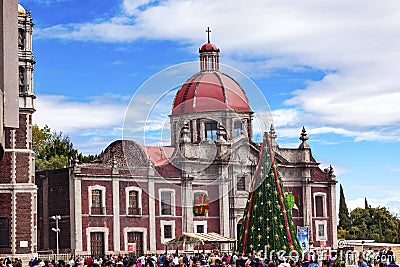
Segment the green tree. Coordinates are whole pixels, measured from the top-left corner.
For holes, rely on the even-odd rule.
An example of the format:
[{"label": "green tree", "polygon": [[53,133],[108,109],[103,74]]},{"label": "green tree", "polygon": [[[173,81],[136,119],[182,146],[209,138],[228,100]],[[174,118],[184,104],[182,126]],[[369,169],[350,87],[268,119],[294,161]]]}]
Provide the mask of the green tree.
[{"label": "green tree", "polygon": [[364,208],[367,209],[369,208],[368,201],[367,203],[367,199],[365,196]]},{"label": "green tree", "polygon": [[72,160],[77,159],[81,162],[87,162],[92,161],[100,157],[97,155],[91,155],[85,156],[78,152],[78,150],[74,148],[72,143],[68,135],[65,135],[61,132],[51,131],[50,127],[46,125],[42,128],[40,128],[35,124],[32,129],[32,148],[36,155],[36,161],[35,166],[37,171],[53,169],[62,168],[66,167],[70,165]]},{"label": "green tree", "polygon": [[399,231],[400,223],[400,219],[391,213],[384,207],[371,208],[369,205],[368,208],[356,208],[350,213],[351,225],[349,238],[356,239],[372,239],[378,242],[392,242],[396,243],[400,241],[400,235]]},{"label": "green tree", "polygon": [[268,134],[265,132],[262,145],[260,157],[252,183],[252,187],[245,210],[243,222],[240,229],[240,233],[238,243],[238,250],[240,254],[263,250],[268,254],[272,250],[278,251],[283,250],[288,252],[295,250],[301,253],[301,248],[298,241],[294,225],[288,203],[283,186],[281,177],[276,166],[272,148]]},{"label": "green tree", "polygon": [[338,228],[341,229],[345,230],[349,230],[351,226],[351,223],[349,213],[345,199],[345,198],[342,185],[340,185],[340,190],[339,215],[338,213],[339,219],[339,223]]}]

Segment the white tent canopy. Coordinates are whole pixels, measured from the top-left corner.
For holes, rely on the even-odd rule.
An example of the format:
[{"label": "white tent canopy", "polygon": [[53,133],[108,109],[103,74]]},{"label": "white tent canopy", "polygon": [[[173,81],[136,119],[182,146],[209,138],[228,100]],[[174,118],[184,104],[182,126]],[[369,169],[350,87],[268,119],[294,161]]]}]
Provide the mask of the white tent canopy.
[{"label": "white tent canopy", "polygon": [[169,247],[174,247],[187,244],[194,245],[214,244],[227,243],[235,243],[236,239],[231,238],[223,236],[217,233],[183,233],[183,235],[175,238],[165,243]]}]

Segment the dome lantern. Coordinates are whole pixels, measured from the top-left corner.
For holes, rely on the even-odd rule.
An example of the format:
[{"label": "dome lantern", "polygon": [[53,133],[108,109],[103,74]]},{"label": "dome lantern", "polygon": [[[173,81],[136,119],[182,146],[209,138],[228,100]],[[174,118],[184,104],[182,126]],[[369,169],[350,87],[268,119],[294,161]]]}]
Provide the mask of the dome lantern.
[{"label": "dome lantern", "polygon": [[25,9],[22,5],[18,4],[18,15],[21,16],[26,16],[27,14],[26,10]]},{"label": "dome lantern", "polygon": [[202,46],[199,50],[200,56],[200,70],[203,71],[219,71],[219,53],[220,51],[218,47],[210,42],[210,34],[211,30],[207,26],[207,43],[203,45]]}]

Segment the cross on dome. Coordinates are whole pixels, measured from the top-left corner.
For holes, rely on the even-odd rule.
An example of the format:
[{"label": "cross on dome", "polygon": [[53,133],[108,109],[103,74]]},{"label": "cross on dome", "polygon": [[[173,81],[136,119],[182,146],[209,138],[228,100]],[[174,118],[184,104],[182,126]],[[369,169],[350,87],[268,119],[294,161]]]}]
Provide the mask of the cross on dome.
[{"label": "cross on dome", "polygon": [[206,31],[208,36],[208,40],[207,38],[208,42],[206,43],[210,43],[210,32],[211,34],[210,26],[209,28],[208,26]]}]

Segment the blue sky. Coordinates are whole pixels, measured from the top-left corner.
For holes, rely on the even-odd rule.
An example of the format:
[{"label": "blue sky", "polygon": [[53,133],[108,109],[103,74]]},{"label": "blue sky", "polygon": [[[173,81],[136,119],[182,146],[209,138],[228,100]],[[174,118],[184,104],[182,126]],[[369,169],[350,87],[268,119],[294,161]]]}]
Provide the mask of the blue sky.
[{"label": "blue sky", "polygon": [[[237,0],[222,1],[139,0],[100,1],[88,0],[20,0],[21,4],[32,13],[34,19],[35,87],[37,98],[37,110],[34,121],[41,126],[45,124],[70,135],[75,146],[84,153],[99,153],[113,140],[121,138],[125,110],[136,90],[152,75],[170,66],[198,59],[198,49],[206,40],[205,27],[211,26],[211,40],[221,48],[221,61],[243,72],[260,88],[271,107],[280,146],[298,147],[301,127],[306,126],[314,156],[324,169],[332,163],[339,181],[344,187],[348,204],[352,208],[362,204],[365,195],[372,205],[386,205],[400,213],[400,200],[396,189],[400,187],[400,163],[397,156],[400,146],[400,70],[399,66],[400,4],[396,1],[281,1],[253,1],[249,3]],[[165,114],[169,112],[167,104]]]}]

